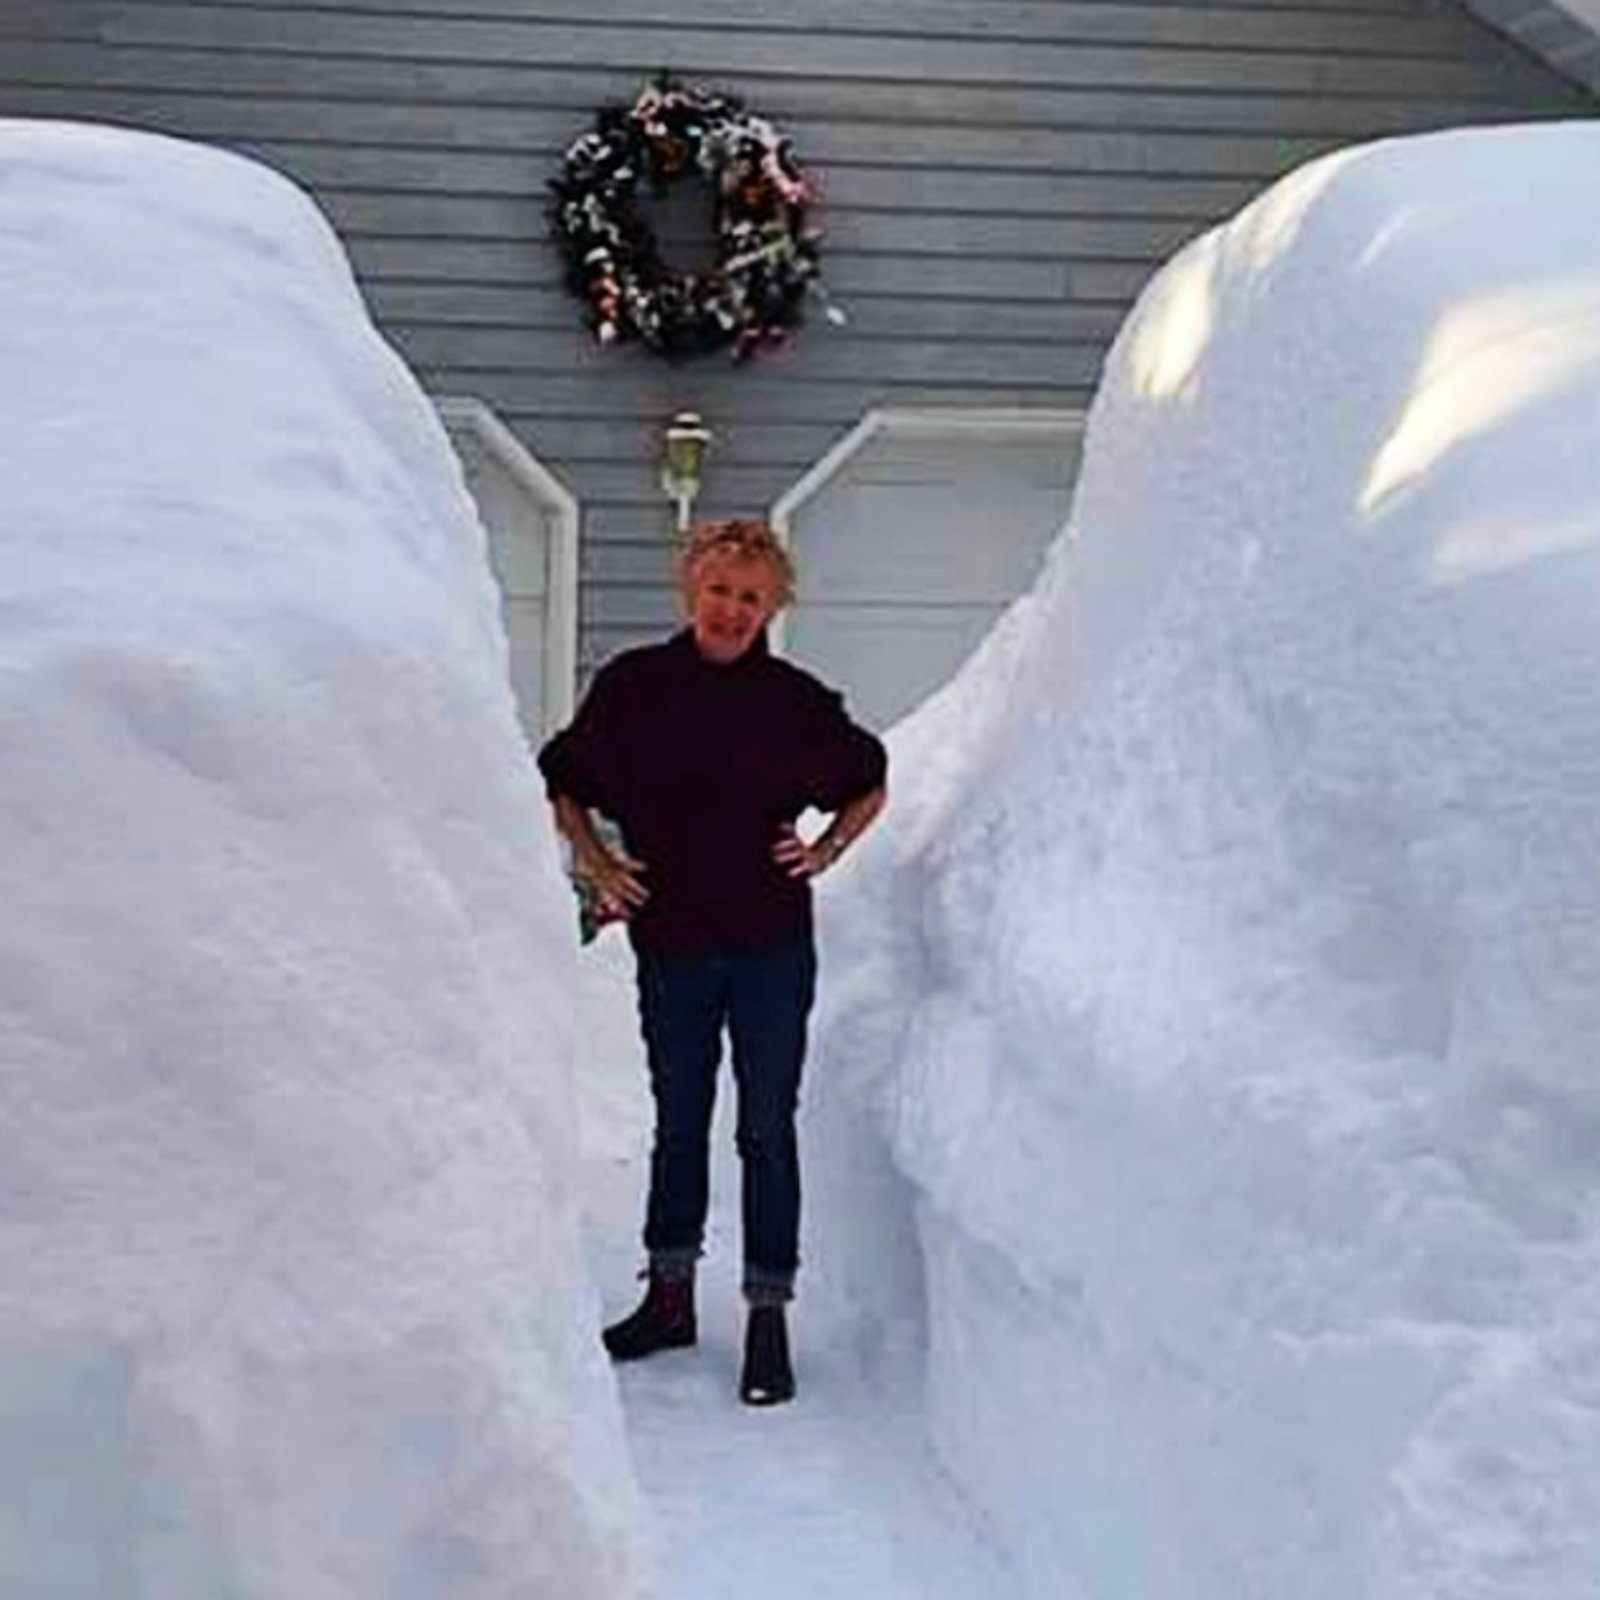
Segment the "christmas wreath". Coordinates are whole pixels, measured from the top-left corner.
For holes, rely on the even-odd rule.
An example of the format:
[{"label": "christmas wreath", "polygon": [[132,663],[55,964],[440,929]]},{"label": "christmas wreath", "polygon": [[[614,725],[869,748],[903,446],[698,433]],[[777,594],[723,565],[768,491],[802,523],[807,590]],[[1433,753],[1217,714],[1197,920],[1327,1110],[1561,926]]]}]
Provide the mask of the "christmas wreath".
[{"label": "christmas wreath", "polygon": [[[736,99],[663,78],[643,89],[631,107],[608,107],[598,111],[594,128],[569,146],[560,176],[551,181],[550,223],[564,260],[566,287],[585,304],[587,324],[600,344],[638,341],[675,363],[731,346],[735,362],[785,340],[800,322],[807,293],[820,293],[820,232],[807,225],[814,195],[786,137]],[[656,195],[697,174],[709,184],[715,201],[716,265],[700,273],[675,270],[667,264],[638,204],[641,181]]]}]

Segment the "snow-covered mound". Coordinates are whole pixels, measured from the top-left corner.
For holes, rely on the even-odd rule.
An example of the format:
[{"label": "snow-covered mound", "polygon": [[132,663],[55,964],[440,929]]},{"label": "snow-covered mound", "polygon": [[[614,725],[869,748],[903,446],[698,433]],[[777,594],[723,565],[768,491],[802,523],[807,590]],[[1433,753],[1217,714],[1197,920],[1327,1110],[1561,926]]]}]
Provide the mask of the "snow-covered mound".
[{"label": "snow-covered mound", "polygon": [[598,1308],[578,1250],[569,1069],[573,943],[546,808],[515,725],[484,540],[431,407],[367,320],[338,245],[312,206],[283,180],[239,159],[155,138],[63,125],[0,123],[0,903],[0,1593],[22,1600],[357,1600],[618,1597],[633,1591],[634,1501],[613,1386],[593,1337]]},{"label": "snow-covered mound", "polygon": [[[1600,1582],[1600,304],[1600,127],[1574,125],[1459,133],[1365,147],[1307,166],[1171,262],[1122,329],[1096,403],[1073,521],[1042,577],[956,682],[896,731],[892,815],[824,907],[827,1012],[811,1081],[825,1127],[866,1101],[911,1190],[929,1309],[931,1422],[947,1460],[1008,1534],[1039,1596],[1076,1579],[1107,1600],[1593,1600]],[[891,1220],[859,1226],[859,1151],[833,1171],[828,1140],[813,1137],[814,1267],[848,1307],[887,1258],[894,1282],[915,1282]]]}]

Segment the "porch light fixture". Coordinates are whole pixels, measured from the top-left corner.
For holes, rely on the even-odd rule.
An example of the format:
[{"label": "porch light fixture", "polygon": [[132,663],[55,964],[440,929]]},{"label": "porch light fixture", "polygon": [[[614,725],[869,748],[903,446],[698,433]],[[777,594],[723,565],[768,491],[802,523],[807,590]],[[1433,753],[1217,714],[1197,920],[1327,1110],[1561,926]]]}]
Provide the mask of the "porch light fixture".
[{"label": "porch light fixture", "polygon": [[682,535],[690,526],[692,507],[700,489],[706,455],[714,436],[696,412],[683,411],[674,415],[665,430],[661,475],[663,493],[676,505],[676,530]]}]

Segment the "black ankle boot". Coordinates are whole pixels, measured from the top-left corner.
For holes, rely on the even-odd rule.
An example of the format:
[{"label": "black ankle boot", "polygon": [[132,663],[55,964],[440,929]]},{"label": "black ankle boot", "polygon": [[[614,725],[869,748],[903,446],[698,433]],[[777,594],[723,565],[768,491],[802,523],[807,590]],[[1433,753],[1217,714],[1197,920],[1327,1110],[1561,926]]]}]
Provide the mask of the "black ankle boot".
[{"label": "black ankle boot", "polygon": [[693,1281],[668,1281],[651,1276],[643,1301],[632,1314],[605,1329],[602,1336],[605,1347],[615,1361],[628,1361],[644,1358],[661,1350],[693,1346],[697,1339]]},{"label": "black ankle boot", "polygon": [[790,1357],[784,1305],[752,1305],[747,1320],[744,1362],[739,1391],[741,1400],[748,1405],[772,1405],[790,1401],[795,1395],[795,1381]]}]

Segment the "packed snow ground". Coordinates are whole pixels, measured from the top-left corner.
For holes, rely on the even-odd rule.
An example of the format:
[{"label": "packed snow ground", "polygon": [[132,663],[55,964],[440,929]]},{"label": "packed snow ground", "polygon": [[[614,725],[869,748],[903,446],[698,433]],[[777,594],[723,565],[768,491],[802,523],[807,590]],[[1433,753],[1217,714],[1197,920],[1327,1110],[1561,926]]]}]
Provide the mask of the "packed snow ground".
[{"label": "packed snow ground", "polygon": [[[744,1311],[738,1292],[738,1177],[731,1118],[732,1086],[725,1071],[713,1147],[713,1207],[700,1283],[701,1345],[619,1370],[630,1444],[657,1538],[659,1600],[799,1600],[821,1595],[878,1600],[1014,1600],[1015,1579],[984,1518],[938,1467],[929,1449],[921,1414],[923,1362],[917,1346],[866,1348],[834,1337],[826,1317],[802,1295],[792,1314],[801,1397],[790,1407],[752,1411],[735,1397]],[[649,1139],[645,1069],[634,1016],[632,961],[622,934],[613,930],[584,952],[579,1090],[591,1256],[611,1316],[631,1308],[638,1292],[639,1230]]]},{"label": "packed snow ground", "polygon": [[1593,1600],[1600,1582],[1600,477],[1600,127],[1575,125],[1445,135],[1356,149],[1303,168],[1167,265],[1121,332],[1094,407],[1070,535],[962,675],[893,733],[893,808],[823,907],[824,1016],[811,1066],[816,1136],[809,1151],[820,1285],[864,1331],[927,1307],[930,1424],[946,1464],[989,1510],[1031,1596],[1075,1580],[1101,1600]]}]

